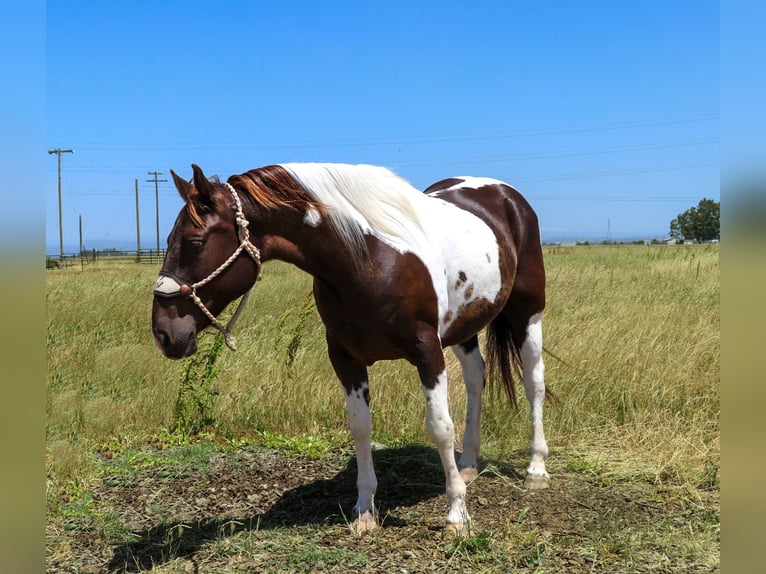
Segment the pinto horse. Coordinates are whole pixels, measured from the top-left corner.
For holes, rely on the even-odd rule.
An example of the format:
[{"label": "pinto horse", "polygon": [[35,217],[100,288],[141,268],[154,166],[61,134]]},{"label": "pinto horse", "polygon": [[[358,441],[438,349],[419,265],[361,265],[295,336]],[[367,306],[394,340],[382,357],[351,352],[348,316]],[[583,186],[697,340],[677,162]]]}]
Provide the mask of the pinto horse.
[{"label": "pinto horse", "polygon": [[[181,358],[195,353],[198,332],[211,324],[225,333],[229,346],[235,346],[231,333],[215,318],[229,303],[248,292],[259,276],[261,264],[273,258],[289,262],[312,275],[315,304],[324,324],[330,361],[343,386],[358,465],[358,496],[351,525],[360,532],[377,526],[374,498],[377,484],[371,453],[371,419],[367,367],[380,360],[405,359],[417,368],[426,402],[426,430],[437,447],[446,477],[447,529],[465,535],[471,522],[466,505],[466,480],[476,476],[478,468],[481,398],[485,383],[485,363],[479,350],[478,333],[487,326],[486,347],[489,375],[498,374],[511,401],[515,403],[511,364],[521,368],[524,388],[531,407],[532,428],[531,457],[525,479],[526,488],[546,488],[550,480],[544,463],[548,453],[542,419],[545,392],[541,317],[545,304],[545,275],[537,216],[528,203],[511,185],[489,178],[457,177],[434,183],[423,194],[388,169],[366,165],[322,164],[285,164],[263,167],[230,177],[225,184],[209,178],[194,164],[191,182],[171,173],[184,203],[168,239],[167,253],[154,292],[152,323],[156,343],[168,358]],[[454,449],[455,432],[449,410],[444,348],[450,346],[460,363],[467,392],[467,412],[462,454],[457,464]]]}]

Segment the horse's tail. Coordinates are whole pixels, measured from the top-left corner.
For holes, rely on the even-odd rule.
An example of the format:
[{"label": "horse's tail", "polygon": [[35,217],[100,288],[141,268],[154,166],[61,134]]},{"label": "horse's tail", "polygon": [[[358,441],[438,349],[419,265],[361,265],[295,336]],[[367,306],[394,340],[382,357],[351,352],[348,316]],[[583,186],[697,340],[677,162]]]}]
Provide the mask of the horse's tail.
[{"label": "horse's tail", "polygon": [[519,349],[514,342],[512,334],[511,323],[504,314],[500,313],[489,325],[486,332],[485,351],[488,379],[490,387],[496,380],[501,382],[511,404],[514,408],[518,407],[516,397],[514,378],[514,370],[517,376],[521,374],[522,370]]}]

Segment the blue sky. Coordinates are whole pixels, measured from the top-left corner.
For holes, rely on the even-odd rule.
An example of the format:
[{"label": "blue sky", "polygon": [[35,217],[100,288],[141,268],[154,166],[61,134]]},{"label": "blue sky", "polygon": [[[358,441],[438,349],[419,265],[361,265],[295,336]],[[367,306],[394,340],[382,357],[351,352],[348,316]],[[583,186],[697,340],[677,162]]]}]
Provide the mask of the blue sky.
[{"label": "blue sky", "polygon": [[[148,172],[158,170],[169,180],[169,168],[189,178],[191,162],[223,177],[263,165],[291,161],[325,161],[387,165],[421,189],[446,176],[475,175],[500,178],[520,189],[539,214],[544,238],[663,237],[671,219],[706,197],[719,200],[719,11],[718,2],[470,2],[389,0],[385,2],[96,2],[46,4],[46,147],[75,149],[62,157],[63,220],[65,251],[78,249],[78,216],[82,216],[85,248],[100,248],[120,244],[135,249],[136,223],[134,181],[138,178],[142,248],[156,246],[154,191]],[[50,156],[45,164],[45,251],[58,252],[57,158]],[[170,181],[159,186],[160,240],[162,247],[181,204]]]}]

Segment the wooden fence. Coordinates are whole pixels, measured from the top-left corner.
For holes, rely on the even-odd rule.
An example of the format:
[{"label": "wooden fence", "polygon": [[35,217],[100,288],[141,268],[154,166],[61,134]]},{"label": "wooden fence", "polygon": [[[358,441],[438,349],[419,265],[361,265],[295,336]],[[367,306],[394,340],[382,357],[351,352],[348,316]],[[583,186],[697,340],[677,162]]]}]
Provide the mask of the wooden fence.
[{"label": "wooden fence", "polygon": [[64,254],[63,258],[57,255],[46,255],[46,269],[59,269],[78,265],[83,267],[96,262],[127,262],[141,264],[153,264],[159,266],[161,265],[165,255],[164,249],[159,251],[155,250],[127,251],[107,250],[98,251],[94,250],[88,250],[75,254]]}]

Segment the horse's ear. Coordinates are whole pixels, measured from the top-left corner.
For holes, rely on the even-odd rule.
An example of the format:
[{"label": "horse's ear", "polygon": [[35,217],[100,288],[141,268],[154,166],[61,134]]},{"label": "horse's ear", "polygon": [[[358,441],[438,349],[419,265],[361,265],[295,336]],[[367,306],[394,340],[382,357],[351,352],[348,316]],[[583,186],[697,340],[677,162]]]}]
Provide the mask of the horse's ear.
[{"label": "horse's ear", "polygon": [[193,174],[193,184],[199,194],[196,200],[206,205],[212,205],[215,189],[213,185],[204,174],[201,168],[197,164],[192,164]]},{"label": "horse's ear", "polygon": [[173,178],[174,183],[176,188],[184,202],[188,202],[189,199],[190,183],[185,180],[181,178],[171,169],[170,172]]}]

